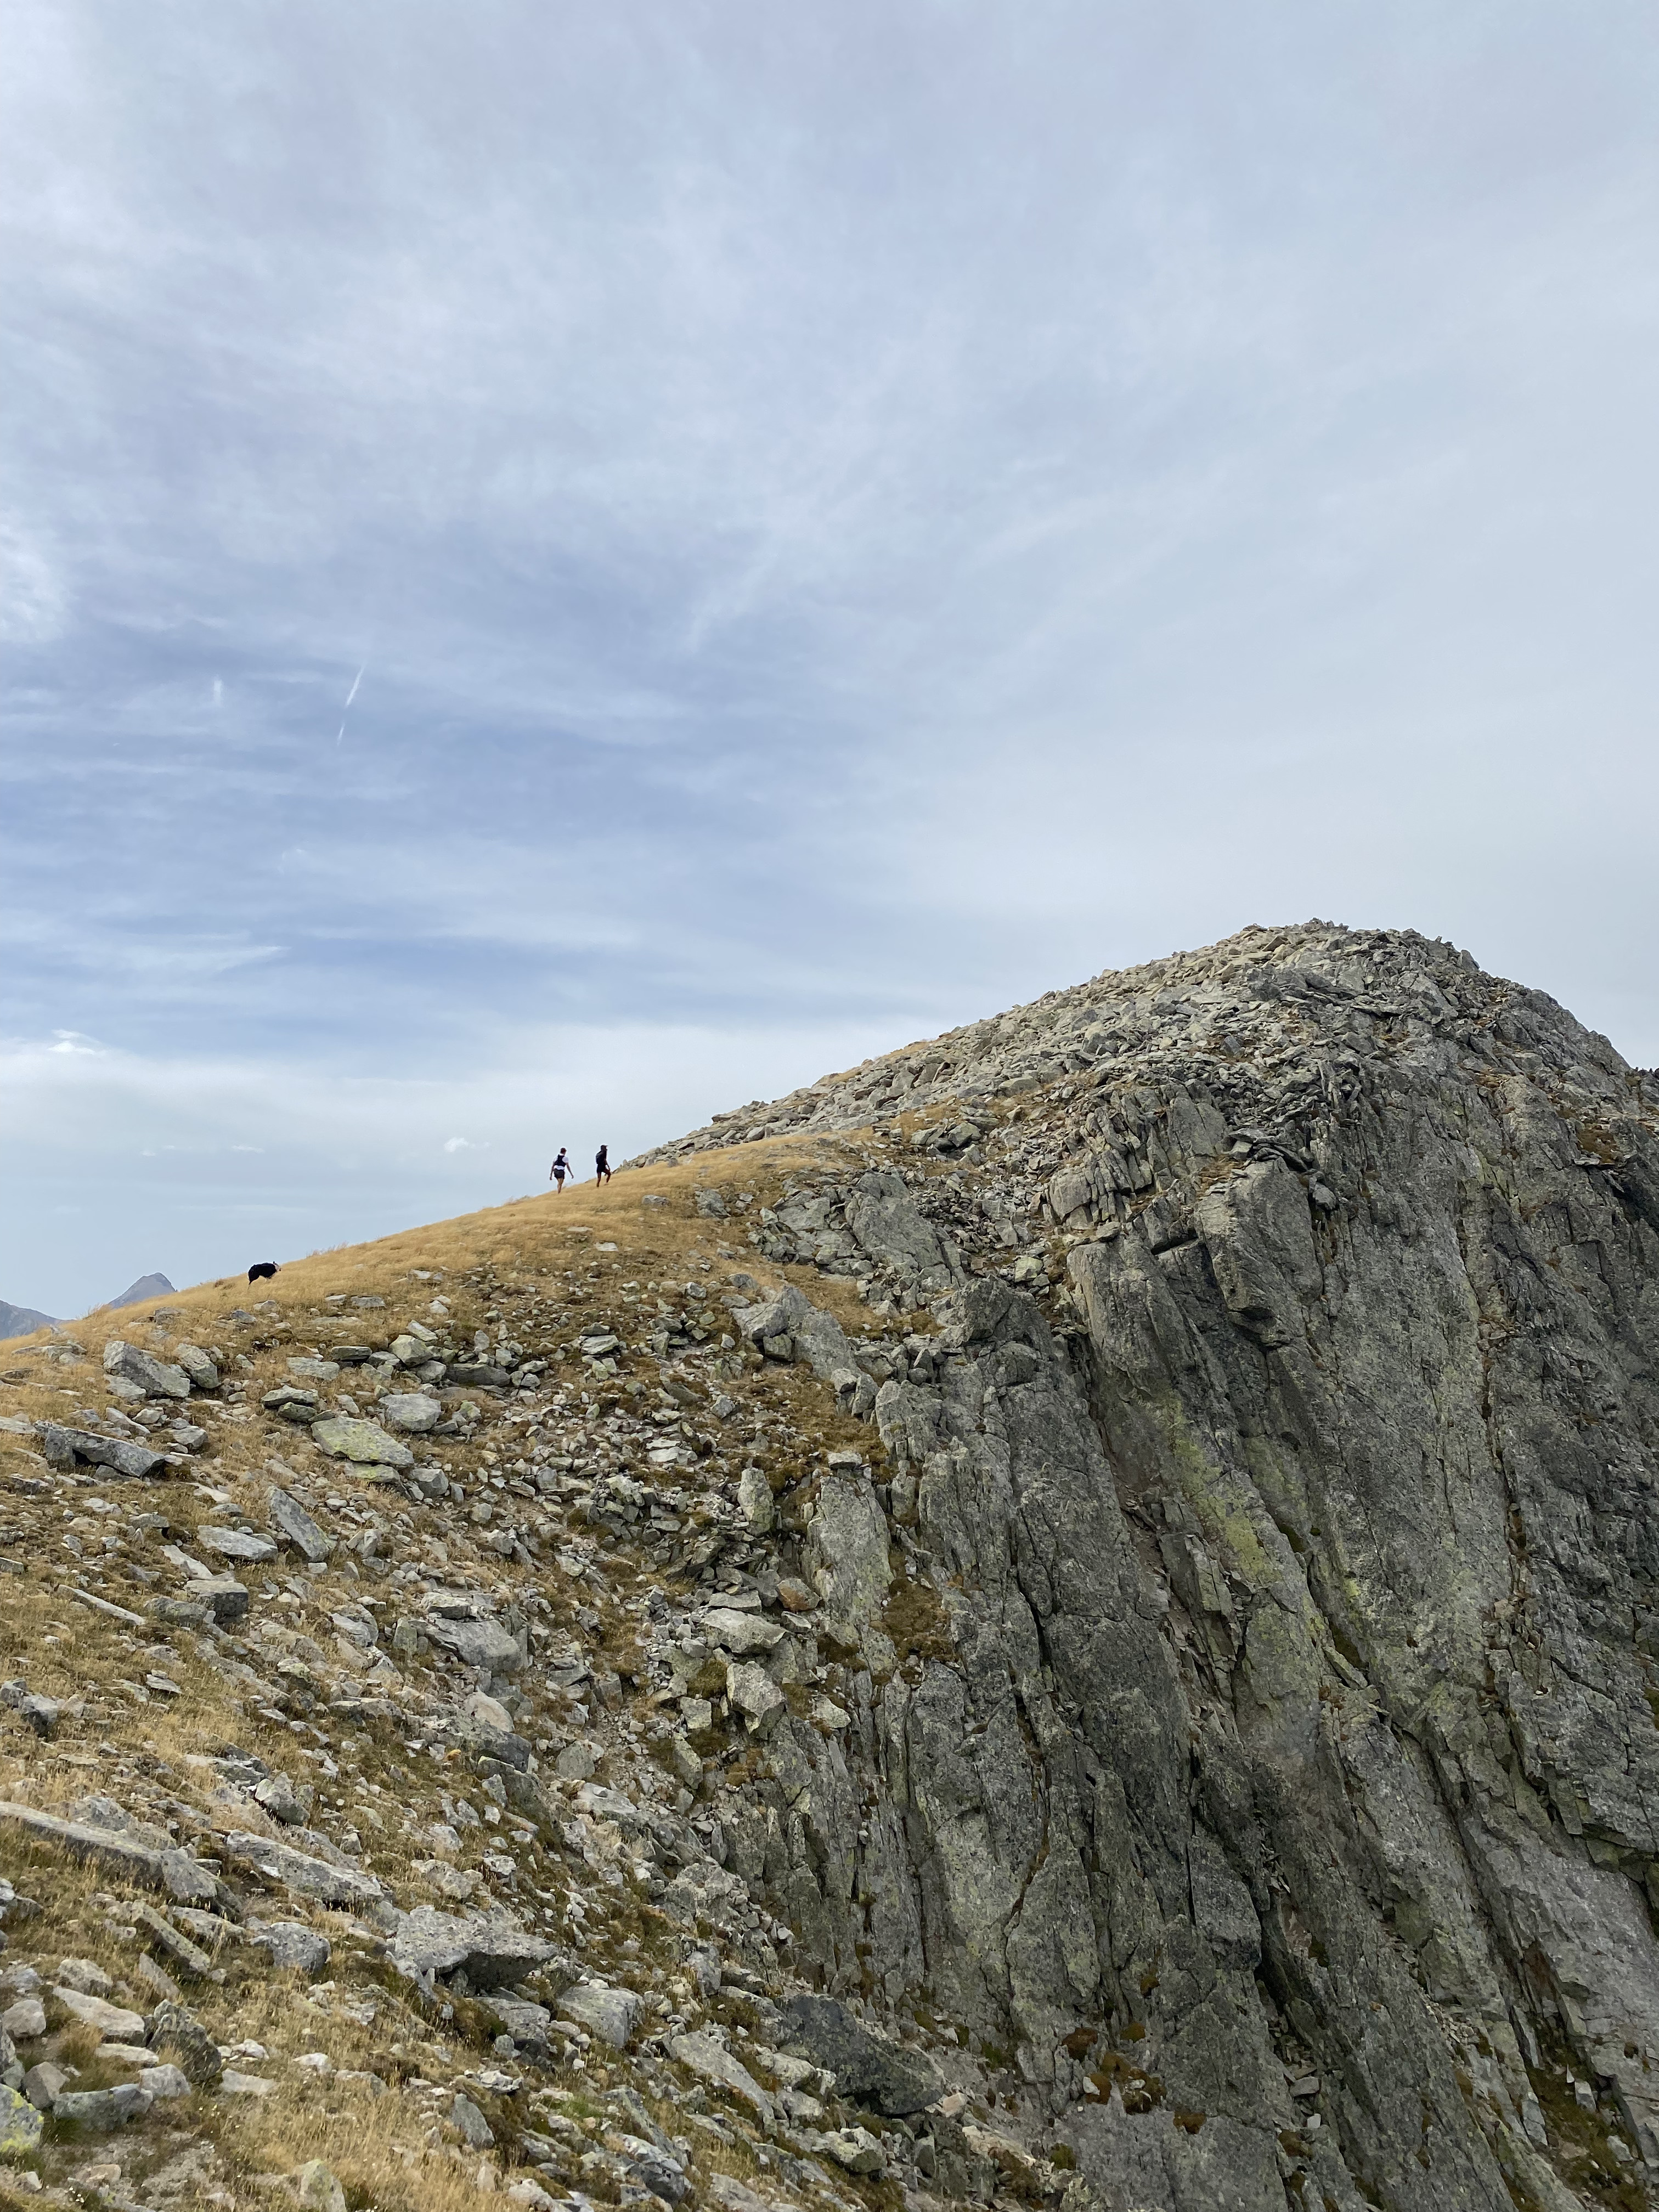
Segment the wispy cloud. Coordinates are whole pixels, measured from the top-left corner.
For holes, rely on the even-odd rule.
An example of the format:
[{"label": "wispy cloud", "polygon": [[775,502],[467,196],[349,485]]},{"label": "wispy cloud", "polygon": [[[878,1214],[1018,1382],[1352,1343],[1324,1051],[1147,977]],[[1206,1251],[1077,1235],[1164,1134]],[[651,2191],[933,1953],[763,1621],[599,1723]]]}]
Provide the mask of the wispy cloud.
[{"label": "wispy cloud", "polygon": [[[364,1189],[368,1100],[398,1162],[383,1204],[441,1212],[582,1125],[647,1135],[1054,983],[1279,915],[1415,921],[1544,984],[1642,1060],[1659,1060],[1652,874],[1641,839],[1659,804],[1650,723],[1659,448],[1650,410],[1659,308],[1655,39],[1638,11],[1576,9],[1337,11],[1303,0],[1196,15],[1179,6],[769,9],[579,10],[506,0],[475,21],[420,1],[131,19],[92,0],[16,0],[0,114],[8,301],[6,907],[16,1071],[87,1069],[57,1139],[33,1109],[3,1134],[15,1176],[88,1177],[140,1242],[266,1207],[391,1224]],[[96,1179],[122,1146],[226,1158],[232,1139],[258,1142],[258,1184],[155,1184],[140,1206]],[[58,1230],[25,1205],[0,1252],[7,1296],[72,1305]],[[170,1257],[84,1249],[85,1297]],[[545,1130],[517,1086],[558,1069]]]}]

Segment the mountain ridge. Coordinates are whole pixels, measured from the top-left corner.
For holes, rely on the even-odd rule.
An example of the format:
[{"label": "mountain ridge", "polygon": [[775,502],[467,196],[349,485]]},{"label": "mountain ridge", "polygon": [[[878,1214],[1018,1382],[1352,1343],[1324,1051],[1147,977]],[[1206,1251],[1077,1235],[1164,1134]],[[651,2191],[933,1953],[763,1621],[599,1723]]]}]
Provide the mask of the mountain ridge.
[{"label": "mountain ridge", "polygon": [[[1321,924],[1262,932],[1046,998],[707,1126],[617,1178],[291,1265],[250,1310],[238,1280],[176,1293],[162,1323],[96,1319],[7,1371],[14,1512],[5,1669],[56,1709],[47,1727],[0,1699],[0,1757],[44,1809],[204,1839],[175,1874],[255,1920],[262,1889],[307,1939],[336,1945],[329,2009],[269,2004],[246,1968],[190,1996],[219,2045],[258,2041],[268,2090],[194,2123],[221,2189],[321,2155],[363,2203],[461,2209],[478,2178],[556,2202],[634,2192],[732,2212],[972,2203],[1089,2212],[1553,2212],[1649,2203],[1659,2168],[1659,1085],[1554,1004],[1431,939]],[[27,1875],[42,1909],[14,1946],[135,1971],[37,1822]],[[382,2087],[341,2125],[309,2104],[301,2030]],[[150,1762],[124,1750],[112,1711],[143,1688]],[[38,1739],[98,1763],[100,1797],[78,1799]],[[122,2139],[146,2202],[155,2190],[140,2125]],[[246,1564],[233,1593],[191,1571],[208,1556]]]}]

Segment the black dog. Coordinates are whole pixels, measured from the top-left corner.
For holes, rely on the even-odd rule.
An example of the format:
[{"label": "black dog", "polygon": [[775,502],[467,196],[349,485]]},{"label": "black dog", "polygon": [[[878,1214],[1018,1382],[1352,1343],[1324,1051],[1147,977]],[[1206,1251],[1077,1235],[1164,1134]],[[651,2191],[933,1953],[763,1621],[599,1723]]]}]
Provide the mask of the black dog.
[{"label": "black dog", "polygon": [[278,1271],[277,1264],[273,1262],[260,1262],[250,1267],[247,1272],[247,1280],[250,1285],[257,1280],[272,1279]]}]

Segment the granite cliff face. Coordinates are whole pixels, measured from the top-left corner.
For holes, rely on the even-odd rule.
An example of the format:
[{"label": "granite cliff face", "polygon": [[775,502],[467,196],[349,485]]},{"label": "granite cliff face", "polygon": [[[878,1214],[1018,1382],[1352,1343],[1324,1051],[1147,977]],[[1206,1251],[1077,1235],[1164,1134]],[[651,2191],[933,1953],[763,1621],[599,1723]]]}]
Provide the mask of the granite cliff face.
[{"label": "granite cliff face", "polygon": [[[937,1328],[909,1337],[910,1368],[873,1393],[889,1482],[825,1488],[809,1540],[864,1658],[846,1740],[778,1731],[769,1798],[738,1842],[830,1985],[908,2012],[918,1995],[1035,2089],[1076,2151],[1079,2190],[1108,2208],[1492,2207],[1643,2200],[1659,2168],[1659,1087],[1546,997],[1491,978],[1444,944],[1319,925],[1263,933],[1090,984],[719,1123],[656,1158],[703,1155],[717,1205],[722,1145],[883,1121],[930,1172],[804,1183],[756,1232],[762,1250],[855,1277],[878,1310],[930,1308]],[[890,1637],[896,1597],[939,1624],[896,1655]]]}]

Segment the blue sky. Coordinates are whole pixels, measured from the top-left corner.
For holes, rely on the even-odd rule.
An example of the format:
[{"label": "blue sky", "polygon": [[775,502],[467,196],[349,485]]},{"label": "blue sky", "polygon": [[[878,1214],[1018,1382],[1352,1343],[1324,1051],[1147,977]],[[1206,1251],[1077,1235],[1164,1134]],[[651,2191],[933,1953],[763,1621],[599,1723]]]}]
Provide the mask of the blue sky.
[{"label": "blue sky", "polygon": [[6,716],[3,1296],[71,1315],[152,1267],[180,1282],[433,1218],[538,1186],[556,1145],[623,1154],[721,1109],[1089,974],[1279,919],[1417,926],[1557,994],[1640,1063],[1659,1061],[1655,914],[1659,24],[1645,5],[1207,5],[839,0],[833,9],[523,0],[167,6],[4,0]]}]

